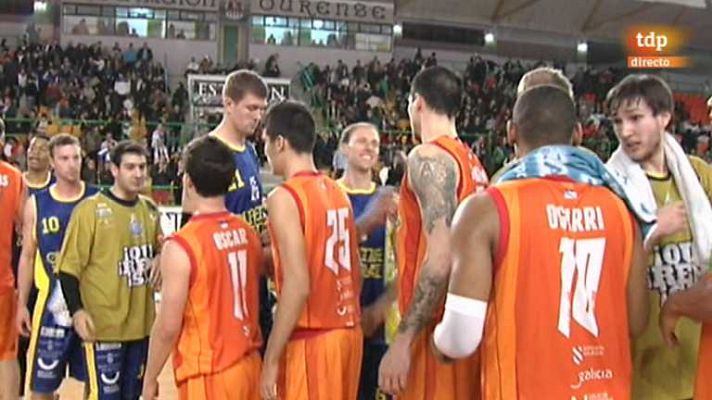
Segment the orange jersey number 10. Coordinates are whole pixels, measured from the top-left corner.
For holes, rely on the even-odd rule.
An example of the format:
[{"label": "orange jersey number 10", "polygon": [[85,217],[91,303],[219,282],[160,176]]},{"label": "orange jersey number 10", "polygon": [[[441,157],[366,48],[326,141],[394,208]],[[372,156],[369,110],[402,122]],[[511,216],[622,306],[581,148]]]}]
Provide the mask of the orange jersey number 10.
[{"label": "orange jersey number 10", "polygon": [[[339,208],[339,209],[327,211],[327,225],[331,230],[331,234],[327,240],[325,252],[325,266],[337,275],[339,271],[339,266],[349,271],[351,270],[350,243],[349,231],[346,223],[349,216],[349,208]],[[338,256],[338,265],[336,259],[335,252]]]},{"label": "orange jersey number 10", "polygon": [[246,304],[245,293],[247,274],[247,259],[246,250],[240,250],[240,251],[228,253],[228,260],[229,264],[234,298],[233,297],[234,317],[242,321],[247,315],[247,309],[244,305]]},{"label": "orange jersey number 10", "polygon": [[[558,329],[565,337],[570,338],[570,321],[572,313],[575,321],[597,338],[599,332],[595,315],[595,296],[599,286],[606,240],[603,238],[574,240],[570,238],[562,238],[559,250],[562,254],[561,267],[561,291]],[[573,300],[571,301],[571,292],[573,284],[574,272],[576,272],[577,277]]]}]

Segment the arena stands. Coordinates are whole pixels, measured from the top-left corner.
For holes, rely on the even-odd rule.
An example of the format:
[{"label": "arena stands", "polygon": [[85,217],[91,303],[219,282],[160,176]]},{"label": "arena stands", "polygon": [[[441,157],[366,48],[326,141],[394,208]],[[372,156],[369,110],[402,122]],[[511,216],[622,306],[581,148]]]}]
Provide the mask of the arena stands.
[{"label": "arena stands", "polygon": [[[208,130],[208,126],[191,126],[184,123],[188,105],[188,91],[183,81],[169,89],[164,67],[153,58],[152,51],[145,43],[137,49],[132,45],[122,49],[117,43],[110,48],[99,41],[90,46],[70,44],[61,48],[57,43],[30,44],[26,42],[15,48],[1,47],[3,76],[0,83],[3,116],[6,120],[10,136],[5,151],[11,160],[24,167],[27,135],[66,132],[81,138],[87,157],[84,168],[86,180],[100,184],[111,184],[111,175],[105,160],[112,143],[127,136],[144,142],[153,157],[155,195],[160,202],[167,203],[175,199],[169,188],[181,180],[176,150],[196,133]],[[316,145],[316,159],[323,168],[333,167],[340,129],[353,122],[368,121],[382,129],[383,165],[394,166],[394,155],[412,145],[407,110],[409,86],[413,76],[422,68],[439,63],[435,52],[425,57],[419,49],[412,58],[381,60],[376,58],[349,66],[339,59],[334,66],[311,63],[302,69],[300,78],[310,97],[311,106],[322,118],[325,128]],[[466,94],[457,126],[491,173],[512,157],[512,149],[505,143],[505,123],[510,118],[518,81],[525,72],[546,63],[509,60],[501,63],[473,54],[462,73]],[[573,68],[557,63],[572,81],[587,146],[606,158],[615,147],[616,143],[602,100],[612,85],[625,75],[625,71],[613,69]],[[685,150],[709,158],[709,127],[703,126],[707,111],[704,97],[697,94],[676,93],[677,110],[675,132],[680,133]],[[281,76],[276,53],[259,68],[253,60],[226,68],[205,57],[198,61],[194,58],[186,65],[186,73],[217,74],[240,68],[258,70],[266,76]]]}]

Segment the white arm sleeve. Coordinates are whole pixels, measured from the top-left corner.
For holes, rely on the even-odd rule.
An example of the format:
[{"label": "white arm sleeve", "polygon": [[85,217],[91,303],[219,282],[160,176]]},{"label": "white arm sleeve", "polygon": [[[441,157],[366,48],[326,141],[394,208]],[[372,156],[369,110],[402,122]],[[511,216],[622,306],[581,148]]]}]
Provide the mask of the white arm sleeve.
[{"label": "white arm sleeve", "polygon": [[447,294],[443,319],[436,327],[434,331],[434,343],[436,348],[447,357],[455,359],[469,356],[476,350],[482,338],[487,306],[486,302],[452,294]]}]

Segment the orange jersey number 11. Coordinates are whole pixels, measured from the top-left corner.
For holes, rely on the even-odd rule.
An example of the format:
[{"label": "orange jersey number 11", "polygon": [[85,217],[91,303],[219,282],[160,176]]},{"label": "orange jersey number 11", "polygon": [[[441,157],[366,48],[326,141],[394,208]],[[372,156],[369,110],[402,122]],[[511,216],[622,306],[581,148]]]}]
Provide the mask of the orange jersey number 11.
[{"label": "orange jersey number 11", "polygon": [[233,301],[234,314],[235,318],[242,320],[249,315],[245,305],[247,301],[245,297],[246,293],[247,257],[246,250],[240,250],[240,251],[228,253],[228,260],[229,264],[234,296]]}]

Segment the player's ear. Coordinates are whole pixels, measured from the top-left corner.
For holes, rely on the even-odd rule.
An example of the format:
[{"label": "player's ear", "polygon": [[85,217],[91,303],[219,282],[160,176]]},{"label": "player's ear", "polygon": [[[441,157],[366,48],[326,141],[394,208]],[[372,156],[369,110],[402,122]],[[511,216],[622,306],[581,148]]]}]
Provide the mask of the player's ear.
[{"label": "player's ear", "polygon": [[655,116],[658,120],[660,125],[665,129],[667,129],[671,121],[672,117],[671,113],[668,111],[661,111]]},{"label": "player's ear", "polygon": [[119,167],[115,164],[112,162],[110,162],[110,169],[113,177],[114,177],[115,180],[119,173]]},{"label": "player's ear", "polygon": [[418,111],[422,111],[423,107],[424,109],[425,104],[422,96],[418,95],[414,95],[413,104],[414,109]]},{"label": "player's ear", "polygon": [[275,147],[278,152],[280,152],[286,149],[288,144],[288,143],[285,137],[281,135],[278,135],[275,139]]},{"label": "player's ear", "polygon": [[343,155],[347,155],[348,150],[348,146],[347,143],[341,142],[340,142],[338,146],[337,151],[341,152]]},{"label": "player's ear", "polygon": [[572,145],[575,146],[579,146],[582,144],[583,138],[583,129],[581,124],[580,122],[575,125],[573,134],[572,139]]},{"label": "player's ear", "polygon": [[516,126],[511,119],[507,121],[506,126],[506,130],[507,140],[510,145],[516,145],[518,137],[517,127]]}]

